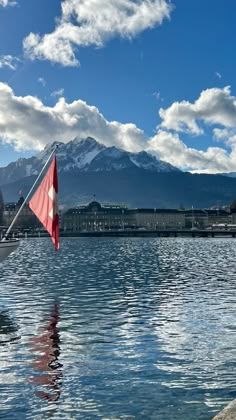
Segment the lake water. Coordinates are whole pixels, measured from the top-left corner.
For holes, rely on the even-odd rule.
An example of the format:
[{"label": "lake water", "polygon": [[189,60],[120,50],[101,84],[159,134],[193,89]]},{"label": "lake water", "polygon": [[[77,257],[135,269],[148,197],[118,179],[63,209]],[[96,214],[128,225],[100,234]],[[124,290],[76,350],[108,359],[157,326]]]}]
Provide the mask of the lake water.
[{"label": "lake water", "polygon": [[1,278],[0,291],[0,418],[7,419],[109,419],[135,419],[182,420],[209,419],[236,395],[236,239],[178,238],[62,238],[60,251],[56,254],[49,239],[25,239],[16,253],[11,255],[0,267]]}]

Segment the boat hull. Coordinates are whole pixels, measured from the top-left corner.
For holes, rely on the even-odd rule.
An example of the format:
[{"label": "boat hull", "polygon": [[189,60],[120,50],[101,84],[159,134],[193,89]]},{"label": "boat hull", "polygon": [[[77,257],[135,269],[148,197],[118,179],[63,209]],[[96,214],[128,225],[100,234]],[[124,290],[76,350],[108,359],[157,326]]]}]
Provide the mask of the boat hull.
[{"label": "boat hull", "polygon": [[16,250],[19,245],[19,240],[15,239],[14,240],[10,240],[0,241],[0,263],[6,259],[12,252]]}]

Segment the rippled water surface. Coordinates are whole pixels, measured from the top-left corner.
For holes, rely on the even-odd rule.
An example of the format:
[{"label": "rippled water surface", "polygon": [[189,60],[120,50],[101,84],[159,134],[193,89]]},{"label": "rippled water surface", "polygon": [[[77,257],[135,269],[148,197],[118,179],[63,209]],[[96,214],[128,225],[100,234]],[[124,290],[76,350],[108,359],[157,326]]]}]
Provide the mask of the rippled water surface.
[{"label": "rippled water surface", "polygon": [[147,419],[170,420],[211,419],[227,402],[236,397],[236,239],[126,238],[109,239],[89,238],[65,239],[61,242],[61,250],[55,254],[50,239],[29,239],[22,242],[20,248],[0,266],[1,277],[0,292],[0,417],[4,419],[43,419],[48,417],[58,419]]}]

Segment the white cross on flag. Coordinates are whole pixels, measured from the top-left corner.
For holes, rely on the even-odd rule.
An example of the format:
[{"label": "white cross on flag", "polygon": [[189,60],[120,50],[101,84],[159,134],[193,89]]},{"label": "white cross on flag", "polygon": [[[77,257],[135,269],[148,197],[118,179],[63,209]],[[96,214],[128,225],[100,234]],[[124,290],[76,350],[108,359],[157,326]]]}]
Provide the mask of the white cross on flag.
[{"label": "white cross on flag", "polygon": [[59,250],[59,225],[58,202],[57,198],[58,192],[58,186],[57,167],[56,158],[55,156],[46,174],[41,183],[29,202],[29,206],[51,236],[51,238],[55,246],[55,250]]}]

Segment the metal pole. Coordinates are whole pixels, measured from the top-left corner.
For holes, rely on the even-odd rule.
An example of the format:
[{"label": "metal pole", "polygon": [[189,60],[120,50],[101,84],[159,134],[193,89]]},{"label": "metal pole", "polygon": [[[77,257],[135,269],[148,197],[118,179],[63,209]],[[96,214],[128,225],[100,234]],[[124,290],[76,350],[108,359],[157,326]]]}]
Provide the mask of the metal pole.
[{"label": "metal pole", "polygon": [[19,216],[29,197],[38,181],[43,172],[51,158],[54,154],[58,146],[59,145],[56,145],[51,153],[43,167],[33,185],[27,195],[12,221],[5,234],[2,240],[3,241],[5,241],[7,238],[12,228]]}]

